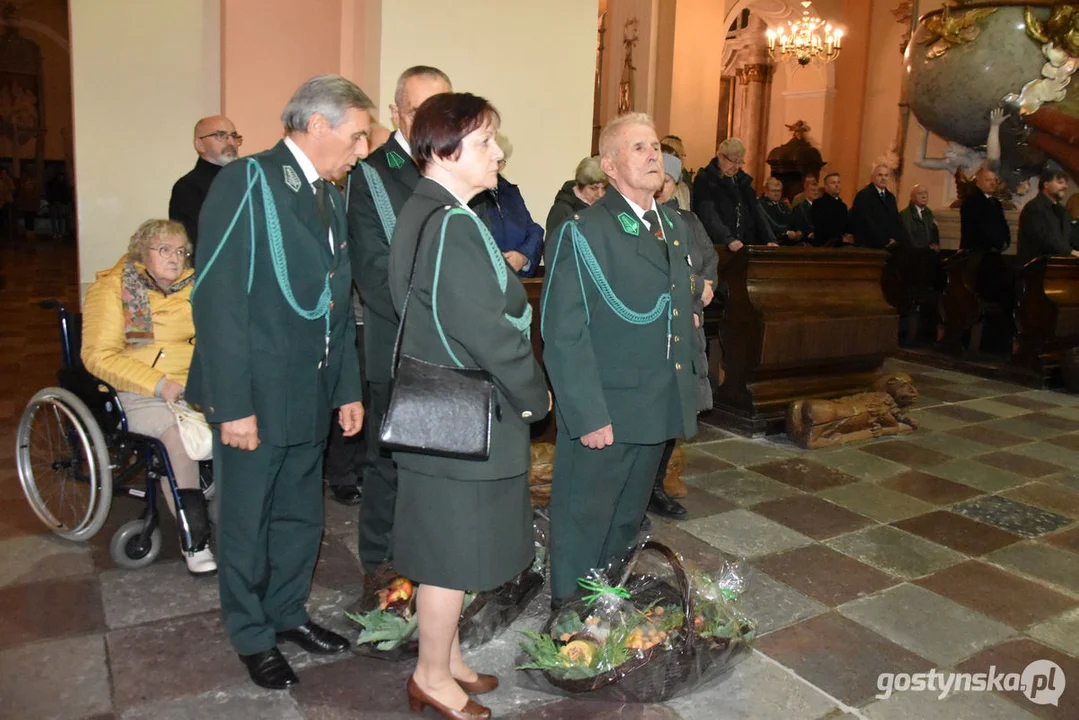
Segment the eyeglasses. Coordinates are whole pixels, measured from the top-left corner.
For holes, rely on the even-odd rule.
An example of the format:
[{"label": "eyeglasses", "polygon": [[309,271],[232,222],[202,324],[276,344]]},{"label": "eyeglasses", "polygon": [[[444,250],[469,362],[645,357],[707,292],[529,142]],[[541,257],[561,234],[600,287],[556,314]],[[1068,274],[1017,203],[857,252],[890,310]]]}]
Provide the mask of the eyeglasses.
[{"label": "eyeglasses", "polygon": [[167,259],[173,256],[182,260],[187,258],[191,253],[184,247],[175,248],[165,245],[167,246],[150,247],[149,250],[155,252],[163,259]]},{"label": "eyeglasses", "polygon": [[235,132],[229,133],[225,131],[218,131],[200,137],[197,139],[204,139],[212,137],[223,143],[227,142],[231,138],[235,143],[238,146],[242,145],[243,141],[243,137]]},{"label": "eyeglasses", "polygon": [[743,158],[736,159],[732,158],[724,153],[721,153],[721,155],[725,160],[733,165],[740,166],[745,165],[745,159]]}]

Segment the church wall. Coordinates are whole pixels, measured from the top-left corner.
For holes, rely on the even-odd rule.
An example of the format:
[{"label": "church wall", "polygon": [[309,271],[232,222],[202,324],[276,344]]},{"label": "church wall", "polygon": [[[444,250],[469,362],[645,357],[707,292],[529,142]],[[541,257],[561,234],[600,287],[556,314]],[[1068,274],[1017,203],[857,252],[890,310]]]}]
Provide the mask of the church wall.
[{"label": "church wall", "polygon": [[596,0],[546,0],[542,3],[508,3],[497,0],[471,0],[468,4],[423,0],[395,1],[382,3],[379,109],[386,117],[398,74],[407,67],[418,64],[433,64],[450,74],[455,90],[477,93],[489,99],[501,112],[503,133],[512,145],[512,153],[504,173],[508,180],[519,185],[531,215],[542,226],[559,186],[572,177],[578,161],[590,153],[598,7]]},{"label": "church wall", "polygon": [[[831,123],[832,107],[834,103],[835,89],[829,87],[834,67],[817,65],[804,68],[785,62],[777,65],[773,77],[770,118],[766,146],[766,152],[789,141],[792,133],[785,127],[802,119],[811,129],[806,139],[821,152],[825,161],[830,160],[829,147],[825,144],[832,139],[825,130]],[[822,172],[828,172],[831,166],[827,164]],[[770,174],[770,168],[765,166],[765,175]]]},{"label": "church wall", "polygon": [[725,7],[715,0],[678,0],[676,7],[669,119],[669,126],[658,128],[660,135],[671,133],[682,137],[687,155],[687,165],[695,171],[704,166],[715,156],[716,136],[719,111],[720,83],[722,72]]},{"label": "church wall", "polygon": [[78,207],[80,282],[89,284],[97,271],[112,266],[125,251],[130,236],[145,219],[165,216],[172,183],[193,165],[192,128],[196,119],[220,110],[220,0],[156,0],[151,3],[132,0],[70,0],[74,145]]},{"label": "church wall", "polygon": [[899,104],[902,84],[904,80],[903,61],[899,46],[905,27],[899,24],[892,13],[894,2],[890,0],[873,0],[869,31],[869,49],[864,110],[861,157],[857,170],[857,188],[868,184],[874,163],[886,160],[892,165],[898,158],[891,155],[896,140],[899,117]]}]

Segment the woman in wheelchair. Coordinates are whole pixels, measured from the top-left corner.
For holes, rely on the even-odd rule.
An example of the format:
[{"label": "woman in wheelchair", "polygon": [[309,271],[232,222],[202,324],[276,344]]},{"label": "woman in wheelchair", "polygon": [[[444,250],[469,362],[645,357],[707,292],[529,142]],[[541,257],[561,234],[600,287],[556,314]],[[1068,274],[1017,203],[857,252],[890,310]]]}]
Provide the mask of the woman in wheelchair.
[{"label": "woman in wheelchair", "polygon": [[[193,576],[216,573],[216,564],[209,546],[210,533],[206,501],[200,489],[198,462],[187,455],[175,416],[167,403],[182,401],[194,346],[194,328],[190,298],[195,273],[187,261],[191,253],[191,244],[181,223],[165,220],[148,220],[140,226],[131,238],[127,252],[114,267],[98,273],[86,296],[83,315],[81,358],[88,371],[117,389],[131,431],[158,438],[165,447],[174,475],[180,502],[187,517],[194,543],[184,554],[188,570]],[[174,516],[174,501],[165,479],[162,494]]]}]

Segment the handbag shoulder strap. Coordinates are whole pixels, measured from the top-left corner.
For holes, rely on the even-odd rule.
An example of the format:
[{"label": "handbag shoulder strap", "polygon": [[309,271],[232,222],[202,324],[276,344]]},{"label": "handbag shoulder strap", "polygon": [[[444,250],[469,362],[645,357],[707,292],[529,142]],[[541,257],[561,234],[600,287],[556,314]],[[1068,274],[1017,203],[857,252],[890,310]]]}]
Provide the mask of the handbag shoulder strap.
[{"label": "handbag shoulder strap", "polygon": [[419,252],[423,239],[424,231],[432,218],[438,211],[453,209],[450,205],[435,207],[424,219],[420,226],[415,249],[410,268],[407,290],[402,305],[399,323],[394,343],[392,356],[390,377],[392,382],[395,378],[400,356],[402,341],[410,298],[413,290],[414,276]]}]

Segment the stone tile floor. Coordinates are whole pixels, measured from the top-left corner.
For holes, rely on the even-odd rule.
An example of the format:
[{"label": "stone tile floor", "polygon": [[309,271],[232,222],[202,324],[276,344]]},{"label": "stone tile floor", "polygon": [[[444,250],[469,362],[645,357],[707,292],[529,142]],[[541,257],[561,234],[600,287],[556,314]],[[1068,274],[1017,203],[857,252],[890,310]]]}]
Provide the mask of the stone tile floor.
[{"label": "stone tile floor", "polygon": [[[747,611],[761,623],[754,653],[713,684],[660,705],[624,707],[543,695],[514,681],[518,629],[541,624],[547,597],[540,595],[512,630],[470,655],[476,668],[501,675],[504,687],[482,699],[502,718],[979,718],[1079,718],[1079,397],[1019,387],[900,362],[890,364],[913,374],[922,396],[915,413],[922,429],[900,440],[885,439],[824,451],[802,451],[781,438],[746,440],[708,426],[700,442],[687,444],[690,518],[680,523],[655,519],[654,533],[701,567],[715,567],[727,552],[748,557]],[[107,526],[87,544],[67,543],[46,533],[21,496],[13,459],[15,427],[29,396],[51,382],[59,358],[53,318],[33,305],[44,296],[77,300],[73,249],[47,243],[0,253],[7,282],[0,303],[0,719],[308,719],[409,717],[403,687],[411,667],[356,656],[322,659],[289,652],[302,681],[291,693],[270,693],[251,686],[222,633],[214,580],[196,581],[186,575],[167,524],[162,557],[142,571],[119,571],[109,560],[107,544],[113,530],[139,512],[134,501],[116,501]],[[1056,705],[1036,705],[1018,691],[962,692],[940,700],[933,693],[907,691],[878,701],[878,673],[1019,671],[1038,658],[1055,661],[1070,682]],[[314,617],[340,630],[349,629],[340,609],[358,595],[362,582],[356,554],[356,512],[328,502],[326,532],[310,605]]]}]

